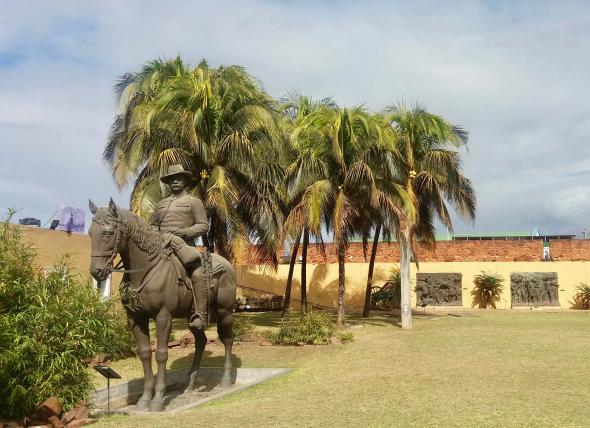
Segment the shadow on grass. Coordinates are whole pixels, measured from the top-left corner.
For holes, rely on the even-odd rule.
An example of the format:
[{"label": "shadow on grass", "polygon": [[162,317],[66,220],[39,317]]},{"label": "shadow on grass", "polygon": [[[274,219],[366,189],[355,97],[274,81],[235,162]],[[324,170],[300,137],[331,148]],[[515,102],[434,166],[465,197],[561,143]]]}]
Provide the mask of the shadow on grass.
[{"label": "shadow on grass", "polygon": [[364,324],[382,327],[392,326],[399,327],[400,319],[399,315],[388,313],[381,313],[377,314],[372,314],[368,317],[364,318],[359,314],[351,314],[347,316],[347,323],[352,326],[357,325],[362,325]]},{"label": "shadow on grass", "polygon": [[[401,328],[401,316],[399,310],[383,311],[379,311],[373,310],[368,318],[364,318],[359,314],[351,314],[347,317],[350,324],[366,324],[378,326],[385,326],[392,325]],[[442,316],[446,316],[446,314],[434,314],[414,309],[412,312],[412,318],[417,319],[430,319],[428,320],[436,319]]]},{"label": "shadow on grass", "polygon": [[[213,356],[211,351],[206,348],[203,354],[201,362],[201,367],[223,367],[224,363],[224,355],[219,355]],[[194,351],[176,360],[171,364],[169,369],[173,370],[192,366]],[[232,367],[237,368],[242,367],[242,361],[236,354],[232,352]]]}]

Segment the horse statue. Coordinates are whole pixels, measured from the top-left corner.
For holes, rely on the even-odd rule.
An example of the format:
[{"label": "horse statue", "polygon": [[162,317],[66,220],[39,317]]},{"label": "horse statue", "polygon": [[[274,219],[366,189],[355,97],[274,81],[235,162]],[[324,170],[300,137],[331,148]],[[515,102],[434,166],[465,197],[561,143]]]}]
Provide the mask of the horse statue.
[{"label": "horse statue", "polygon": [[[133,304],[123,301],[144,370],[144,390],[136,406],[137,410],[162,411],[164,407],[166,364],[168,357],[168,346],[173,318],[188,318],[193,300],[192,290],[179,283],[178,263],[173,260],[175,256],[167,249],[165,237],[152,229],[144,220],[131,212],[116,206],[112,199],[107,207],[98,208],[91,200],[88,207],[94,216],[89,231],[92,251],[90,273],[98,281],[104,281],[114,269],[113,264],[116,255],[120,256],[125,277],[129,282],[130,293],[134,300]],[[213,253],[210,273],[209,312],[216,318],[218,335],[225,348],[224,368],[221,385],[226,387],[231,385],[231,354],[233,343],[233,310],[236,293],[236,277],[234,268],[226,259]],[[208,340],[203,330],[189,327],[195,338],[195,352],[185,392],[191,391],[195,388],[202,355]],[[151,365],[152,353],[149,332],[149,319],[155,319],[157,340],[155,355],[158,368],[155,377]],[[202,280],[203,268],[199,267],[191,275],[192,282]]]}]

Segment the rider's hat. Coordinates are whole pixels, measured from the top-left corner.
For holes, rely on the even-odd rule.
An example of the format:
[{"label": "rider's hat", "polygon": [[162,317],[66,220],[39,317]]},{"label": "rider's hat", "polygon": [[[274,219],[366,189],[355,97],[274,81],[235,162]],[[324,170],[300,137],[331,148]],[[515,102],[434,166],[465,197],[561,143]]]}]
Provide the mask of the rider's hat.
[{"label": "rider's hat", "polygon": [[166,174],[161,176],[160,180],[165,184],[169,184],[173,177],[181,175],[185,176],[189,182],[193,182],[194,178],[191,172],[184,170],[183,166],[179,164],[170,165]]}]

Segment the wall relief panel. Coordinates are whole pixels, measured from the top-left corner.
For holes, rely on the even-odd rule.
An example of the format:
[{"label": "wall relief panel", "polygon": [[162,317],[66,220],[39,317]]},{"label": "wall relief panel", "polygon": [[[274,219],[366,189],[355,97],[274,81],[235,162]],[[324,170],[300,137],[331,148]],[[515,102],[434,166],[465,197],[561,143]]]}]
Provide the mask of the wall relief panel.
[{"label": "wall relief panel", "polygon": [[510,274],[511,288],[512,306],[559,306],[558,280],[558,276],[556,272],[515,272]]},{"label": "wall relief panel", "polygon": [[462,273],[417,273],[416,288],[417,306],[462,306]]}]

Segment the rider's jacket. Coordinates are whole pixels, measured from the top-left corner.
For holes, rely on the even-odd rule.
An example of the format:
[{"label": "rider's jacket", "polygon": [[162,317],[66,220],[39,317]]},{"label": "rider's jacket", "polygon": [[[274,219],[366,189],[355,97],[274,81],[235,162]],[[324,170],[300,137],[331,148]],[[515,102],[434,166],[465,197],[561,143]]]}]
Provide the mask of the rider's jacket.
[{"label": "rider's jacket", "polygon": [[186,233],[184,238],[188,245],[195,246],[195,238],[204,235],[208,232],[209,226],[205,209],[201,200],[191,195],[185,193],[177,197],[172,195],[165,198],[158,203],[152,219],[152,227],[163,233],[172,232],[182,229]]}]

